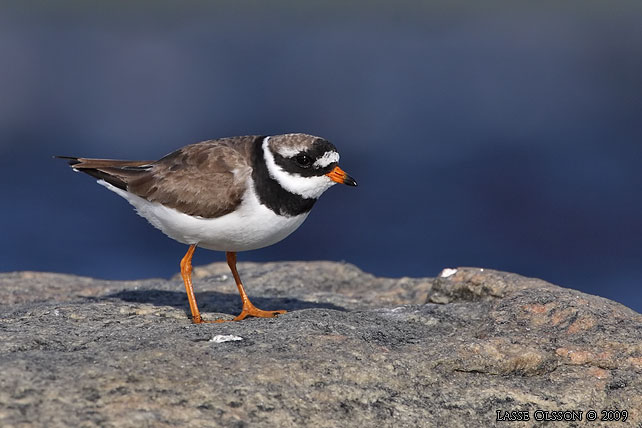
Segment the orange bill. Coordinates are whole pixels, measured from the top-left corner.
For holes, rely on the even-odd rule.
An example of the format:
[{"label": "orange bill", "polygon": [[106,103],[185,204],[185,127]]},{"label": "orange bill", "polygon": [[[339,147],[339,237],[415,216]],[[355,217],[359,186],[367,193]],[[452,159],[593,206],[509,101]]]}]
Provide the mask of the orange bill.
[{"label": "orange bill", "polygon": [[357,186],[357,182],[345,172],[337,165],[332,171],[326,174],[330,179],[338,183],[345,184],[351,186]]}]

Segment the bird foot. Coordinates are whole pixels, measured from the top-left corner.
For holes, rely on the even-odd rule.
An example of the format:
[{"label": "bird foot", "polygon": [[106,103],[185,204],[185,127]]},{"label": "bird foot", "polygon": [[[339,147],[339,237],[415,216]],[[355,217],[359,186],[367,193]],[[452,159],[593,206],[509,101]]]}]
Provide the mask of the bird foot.
[{"label": "bird foot", "polygon": [[276,317],[281,314],[284,314],[288,311],[284,310],[276,310],[268,311],[262,310],[253,306],[249,309],[243,308],[242,312],[238,316],[233,319],[233,321],[239,321],[244,319],[249,316],[253,317],[266,318],[271,318]]},{"label": "bird foot", "polygon": [[251,302],[247,301],[243,306],[241,313],[232,320],[226,319],[221,319],[212,322],[217,322],[240,321],[248,317],[271,318],[276,317],[281,314],[284,314],[288,311],[284,310],[277,310],[267,311],[256,308]]},{"label": "bird foot", "polygon": [[211,323],[215,323],[219,321],[217,320],[205,320],[200,317],[200,313],[198,317],[193,317],[192,319],[192,323],[194,324]]},{"label": "bird foot", "polygon": [[227,319],[207,320],[203,319],[199,316],[198,318],[192,318],[192,324],[213,323],[218,323],[234,321],[240,321],[248,317],[269,318],[277,317],[279,315],[284,314],[288,311],[284,310],[277,310],[267,311],[259,309],[249,303],[249,305],[245,305],[239,315],[232,319]]}]

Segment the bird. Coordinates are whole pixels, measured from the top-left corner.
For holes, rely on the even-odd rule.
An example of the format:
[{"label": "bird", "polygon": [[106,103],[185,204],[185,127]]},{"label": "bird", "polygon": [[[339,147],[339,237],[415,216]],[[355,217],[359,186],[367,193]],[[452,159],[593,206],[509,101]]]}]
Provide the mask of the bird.
[{"label": "bird", "polygon": [[192,257],[197,247],[224,252],[242,302],[242,312],[232,320],[240,321],[248,317],[271,318],[287,312],[283,310],[263,310],[254,306],[247,295],[236,267],[237,252],[252,250],[270,246],[286,238],[304,222],[319,197],[328,189],[338,183],[357,187],[357,182],[337,165],[340,158],[337,148],[324,138],[302,133],[269,136],[257,135],[229,137],[210,140],[184,146],[155,161],[114,160],[65,156],[55,156],[67,161],[74,171],[85,173],[97,179],[98,183],[127,200],[143,218],[170,238],[187,245],[188,250],[180,262],[180,271],[186,290],[193,323],[222,322],[226,320],[204,320],[197,306],[192,279]]}]

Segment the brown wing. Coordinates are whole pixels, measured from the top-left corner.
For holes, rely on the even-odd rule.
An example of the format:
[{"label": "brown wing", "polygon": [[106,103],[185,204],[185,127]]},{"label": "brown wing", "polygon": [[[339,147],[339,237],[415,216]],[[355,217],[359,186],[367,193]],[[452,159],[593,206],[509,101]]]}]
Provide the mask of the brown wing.
[{"label": "brown wing", "polygon": [[67,158],[74,169],[87,173],[153,202],[157,202],[187,214],[209,218],[219,217],[233,211],[241,202],[247,180],[251,173],[251,146],[257,137],[248,136],[212,140],[186,146],[154,162],[142,161],[119,161],[99,159]]},{"label": "brown wing", "polygon": [[208,218],[219,217],[232,211],[240,204],[248,178],[251,173],[250,147],[255,138],[241,137],[208,141],[184,147],[155,162],[150,170],[128,183],[128,191],[154,202],[158,202],[190,215],[196,215]]}]

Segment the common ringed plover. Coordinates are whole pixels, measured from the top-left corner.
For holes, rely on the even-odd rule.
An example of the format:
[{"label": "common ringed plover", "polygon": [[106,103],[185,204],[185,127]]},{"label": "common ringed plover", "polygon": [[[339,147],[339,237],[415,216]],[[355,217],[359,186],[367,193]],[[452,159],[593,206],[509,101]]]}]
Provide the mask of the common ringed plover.
[{"label": "common ringed plover", "polygon": [[307,134],[294,133],[274,136],[244,136],[216,139],[185,146],[156,161],[132,161],[59,156],[68,161],[72,168],[97,178],[99,183],[129,201],[140,215],[172,239],[188,245],[189,249],[180,263],[181,273],[185,286],[194,323],[211,322],[202,319],[195,299],[191,276],[192,269],[191,260],[197,246],[212,250],[224,251],[242,300],[242,311],[233,321],[239,321],[249,316],[260,317],[272,317],[287,312],[283,310],[264,311],[257,308],[250,302],[236,268],[236,252],[261,248],[277,243],[289,235],[301,225],[321,194],[337,182],[356,187],[357,182],[338,166],[339,154],[335,146],[325,139]]}]

